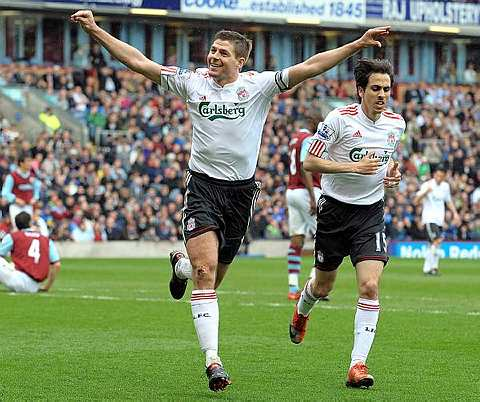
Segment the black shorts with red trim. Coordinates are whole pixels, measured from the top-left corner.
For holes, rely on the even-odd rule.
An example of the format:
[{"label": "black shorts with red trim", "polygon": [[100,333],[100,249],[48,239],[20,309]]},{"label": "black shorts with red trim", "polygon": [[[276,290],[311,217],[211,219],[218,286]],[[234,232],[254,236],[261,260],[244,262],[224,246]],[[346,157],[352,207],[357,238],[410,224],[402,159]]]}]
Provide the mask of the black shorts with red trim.
[{"label": "black shorts with red trim", "polygon": [[426,223],[425,226],[425,232],[428,239],[431,243],[438,239],[442,239],[442,228],[438,225],[434,223]]},{"label": "black shorts with red trim", "polygon": [[255,204],[260,192],[260,183],[255,182],[254,178],[237,181],[229,181],[212,178],[204,174],[188,170],[186,176],[186,189],[183,213],[183,234],[185,243],[192,238],[209,231],[215,231],[219,239],[219,249],[218,262],[226,264],[230,264],[238,252],[248,227]]},{"label": "black shorts with red trim", "polygon": [[359,261],[370,260],[381,260],[385,266],[388,261],[387,244],[385,235],[384,212],[384,204],[382,200],[370,205],[358,205],[345,203],[324,195],[319,199],[317,211],[317,227],[315,239],[315,265],[317,269],[324,271],[333,271],[340,265],[345,256],[349,256],[354,267]]}]

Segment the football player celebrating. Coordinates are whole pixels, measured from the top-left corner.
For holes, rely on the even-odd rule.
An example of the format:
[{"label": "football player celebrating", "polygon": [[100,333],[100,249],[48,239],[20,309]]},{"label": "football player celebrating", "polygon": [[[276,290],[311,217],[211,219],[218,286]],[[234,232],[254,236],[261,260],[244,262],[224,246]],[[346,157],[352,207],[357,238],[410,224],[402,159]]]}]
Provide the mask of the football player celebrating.
[{"label": "football player celebrating", "polygon": [[188,258],[178,251],[171,254],[172,276],[170,283],[170,292],[175,299],[181,299],[185,294],[187,279],[192,279],[191,308],[194,325],[201,350],[205,355],[206,373],[210,389],[214,391],[224,390],[231,382],[218,353],[219,323],[219,305],[216,291],[238,251],[246,232],[260,189],[254,178],[264,126],[273,97],[310,78],[317,76],[363,48],[371,46],[381,46],[380,40],[389,34],[390,27],[371,28],[359,40],[313,56],[301,63],[279,71],[241,72],[249,57],[252,45],[246,37],[237,32],[224,30],[216,33],[206,58],[207,68],[191,71],[174,66],[162,66],[150,60],[135,48],[113,37],[97,25],[91,11],[83,10],[71,15],[71,21],[79,23],[92,38],[103,46],[118,60],[131,69],[158,83],[162,88],[180,97],[186,102],[193,126],[191,152],[186,180],[185,204],[183,210],[183,232]]},{"label": "football player celebrating", "polygon": [[354,70],[358,96],[361,102],[333,110],[319,126],[304,163],[304,170],[321,173],[322,196],[319,201],[317,211],[317,227],[315,241],[315,257],[316,275],[305,286],[295,308],[290,327],[291,342],[300,343],[304,339],[307,323],[312,309],[319,298],[327,296],[333,287],[337,271],[345,256],[349,255],[356,272],[357,284],[359,297],[354,322],[354,342],[346,385],[352,387],[371,387],[374,381],[365,363],[374,339],[380,310],[378,285],[382,272],[388,260],[384,218],[384,187],[394,187],[398,185],[401,177],[397,163],[390,159],[405,128],[405,122],[400,115],[385,110],[393,82],[393,69],[389,61],[360,59]]}]

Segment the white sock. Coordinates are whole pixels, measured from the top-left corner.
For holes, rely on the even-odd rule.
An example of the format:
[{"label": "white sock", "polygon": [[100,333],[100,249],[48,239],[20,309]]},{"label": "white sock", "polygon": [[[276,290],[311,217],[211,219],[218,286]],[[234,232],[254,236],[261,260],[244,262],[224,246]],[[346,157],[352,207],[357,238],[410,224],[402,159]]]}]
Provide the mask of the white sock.
[{"label": "white sock", "polygon": [[432,245],[431,248],[431,265],[432,269],[438,269],[439,261],[439,251],[438,247]]},{"label": "white sock", "polygon": [[288,276],[288,281],[289,287],[293,292],[293,289],[298,289],[299,285],[299,281],[298,280],[299,274],[297,273],[289,273]]},{"label": "white sock", "polygon": [[429,247],[426,251],[425,258],[423,266],[423,273],[427,273],[431,271],[431,250]]},{"label": "white sock", "polygon": [[299,300],[297,304],[297,309],[298,313],[304,316],[308,316],[318,300],[313,294],[311,290],[312,280],[311,278],[306,284],[302,292]]},{"label": "white sock", "polygon": [[180,258],[177,262],[175,266],[175,272],[177,276],[181,279],[192,279],[192,267],[189,259],[187,258]]},{"label": "white sock", "polygon": [[222,364],[218,355],[218,339],[219,317],[219,311],[217,297],[215,290],[210,289],[208,290],[193,290],[191,298],[191,306],[194,324],[201,350],[205,353],[206,363],[206,367],[215,362]]},{"label": "white sock", "polygon": [[350,367],[360,361],[365,363],[374,340],[379,314],[379,301],[360,298],[358,300],[354,324],[354,344],[351,356],[351,362]]}]

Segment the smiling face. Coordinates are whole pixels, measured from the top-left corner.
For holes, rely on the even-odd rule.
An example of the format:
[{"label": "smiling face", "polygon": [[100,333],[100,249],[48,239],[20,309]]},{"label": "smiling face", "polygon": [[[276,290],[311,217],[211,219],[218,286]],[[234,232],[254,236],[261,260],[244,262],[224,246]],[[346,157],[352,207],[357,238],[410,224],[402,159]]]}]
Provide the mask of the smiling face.
[{"label": "smiling face", "polygon": [[365,89],[361,87],[358,87],[358,93],[361,99],[362,109],[369,118],[374,121],[378,119],[383,111],[386,109],[387,104],[391,91],[391,82],[389,74],[378,73],[374,73],[369,76],[368,82]]},{"label": "smiling face", "polygon": [[238,75],[246,60],[242,57],[237,58],[235,52],[234,46],[230,41],[217,39],[213,43],[207,56],[207,63],[209,75],[221,86],[233,82],[237,79]]}]

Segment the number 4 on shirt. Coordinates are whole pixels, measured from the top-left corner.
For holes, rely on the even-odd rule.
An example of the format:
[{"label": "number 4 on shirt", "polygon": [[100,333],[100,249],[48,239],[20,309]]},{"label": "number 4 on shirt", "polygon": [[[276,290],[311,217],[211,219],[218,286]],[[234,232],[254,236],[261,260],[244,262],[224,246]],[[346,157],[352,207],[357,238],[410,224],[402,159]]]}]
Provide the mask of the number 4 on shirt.
[{"label": "number 4 on shirt", "polygon": [[40,243],[38,239],[33,239],[27,253],[28,256],[33,258],[35,264],[39,264],[38,263],[40,259]]}]

